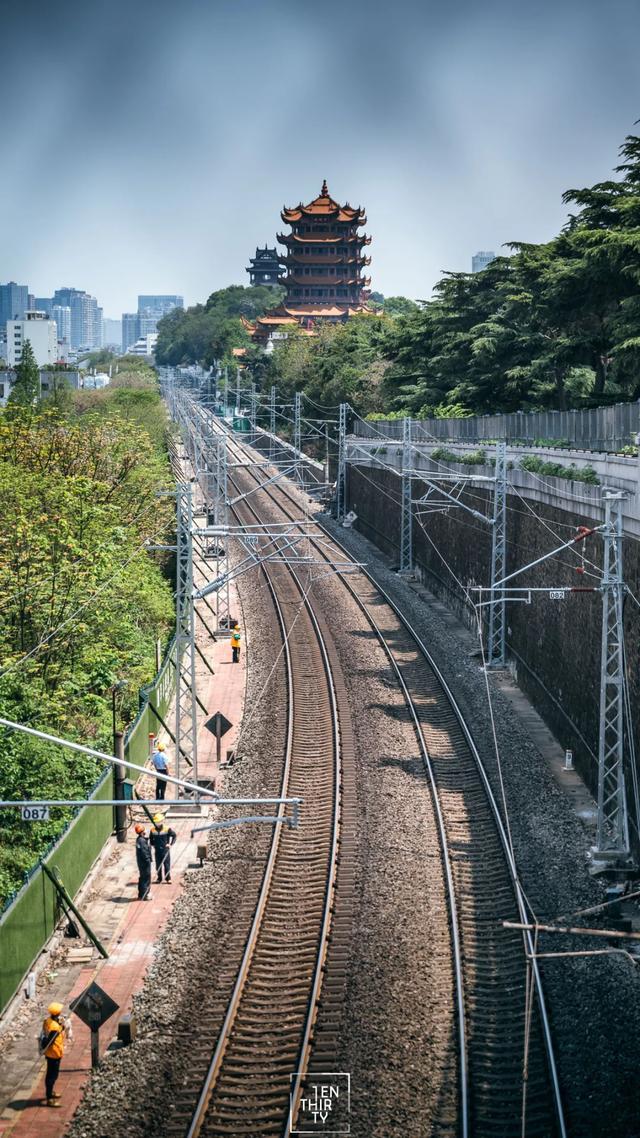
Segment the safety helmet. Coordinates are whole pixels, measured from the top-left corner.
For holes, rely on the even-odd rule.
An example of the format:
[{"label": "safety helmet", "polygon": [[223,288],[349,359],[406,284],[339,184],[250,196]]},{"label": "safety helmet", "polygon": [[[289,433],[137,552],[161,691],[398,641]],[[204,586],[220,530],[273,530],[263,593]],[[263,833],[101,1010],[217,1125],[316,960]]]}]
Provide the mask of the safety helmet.
[{"label": "safety helmet", "polygon": [[63,1004],[56,1002],[52,1002],[48,1007],[48,1011],[51,1016],[56,1016],[60,1015],[63,1010]]},{"label": "safety helmet", "polygon": [[165,749],[165,744],[161,742],[160,741],[157,745],[157,750],[160,751],[164,751]]},{"label": "safety helmet", "polygon": [[154,824],[158,825],[162,825],[164,821],[164,816],[159,813],[153,816],[153,820]]},{"label": "safety helmet", "polygon": [[135,825],[135,832],[138,834],[146,832],[145,831],[145,826],[139,823]]}]

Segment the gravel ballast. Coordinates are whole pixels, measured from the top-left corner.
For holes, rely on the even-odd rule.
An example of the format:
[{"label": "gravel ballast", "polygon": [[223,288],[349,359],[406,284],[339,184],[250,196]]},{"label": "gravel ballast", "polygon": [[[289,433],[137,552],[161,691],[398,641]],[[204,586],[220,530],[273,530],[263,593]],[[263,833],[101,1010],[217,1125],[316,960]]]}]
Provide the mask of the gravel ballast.
[{"label": "gravel ballast", "polygon": [[[637,1082],[637,1057],[640,1052],[640,977],[637,967],[620,955],[567,957],[541,962],[550,1015],[569,1134],[587,1138],[636,1138],[639,1133]],[[514,713],[510,703],[490,680],[496,729],[516,859],[525,891],[539,920],[551,920],[603,902],[605,885],[588,874],[589,835],[563,790],[557,784],[547,764]],[[497,794],[500,788],[483,670],[477,658],[468,652],[468,633],[459,625],[460,638],[451,634],[451,618],[443,622],[438,602],[428,606],[390,569],[385,558],[368,540],[321,518],[356,559],[363,561],[410,621],[435,658],[463,711]],[[575,952],[606,947],[603,941],[548,936],[541,938],[540,952]]]}]

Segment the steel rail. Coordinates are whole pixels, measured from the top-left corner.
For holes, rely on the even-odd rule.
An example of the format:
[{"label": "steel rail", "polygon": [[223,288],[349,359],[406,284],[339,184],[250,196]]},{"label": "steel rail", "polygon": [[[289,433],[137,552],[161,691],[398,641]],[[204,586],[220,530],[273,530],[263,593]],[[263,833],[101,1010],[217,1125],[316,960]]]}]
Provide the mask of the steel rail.
[{"label": "steel rail", "polygon": [[[285,1134],[289,1134],[295,1117],[302,1079],[306,1068],[326,957],[335,887],[339,836],[340,804],[340,737],[337,701],[327,648],[312,607],[295,572],[290,570],[290,576],[294,580],[315,631],[326,674],[332,716],[334,769],[333,815],[329,856],[329,866],[318,949],[300,1047],[297,1078],[292,1088],[292,1107],[287,1118]],[[281,827],[274,834],[256,909],[238,973],[225,1017],[186,1138],[197,1138],[204,1124],[208,1107],[217,1084],[240,1003],[249,981],[249,972],[266,912],[280,844]],[[264,571],[283,638],[287,675],[287,693],[288,713],[286,751],[280,795],[285,795],[290,779],[293,760],[294,710],[294,681],[289,636],[276,587],[265,567]],[[247,509],[257,516],[256,511],[248,504]]]},{"label": "steel rail", "polygon": [[[523,923],[527,920],[528,908],[502,815],[484,765],[460,707],[436,662],[419,635],[390,596],[367,569],[360,567],[359,571],[385,601],[413,640],[439,683],[462,731],[481,778],[508,866],[518,909]],[[532,935],[528,929],[522,934],[527,958],[531,963],[550,1079],[553,1092],[554,1107],[560,1138],[566,1138],[567,1131],[547,1008]],[[393,661],[394,670],[399,678],[420,737],[423,754],[428,750],[416,710],[391,649],[365,604],[356,592],[351,581],[341,576],[342,582],[369,621],[389,659]],[[275,490],[295,506],[299,505],[282,485],[275,487],[271,485],[265,492],[272,501],[288,517],[287,511],[275,498]],[[350,556],[349,551],[324,524],[316,520],[315,524],[343,554]],[[440,827],[441,812],[438,795],[434,792],[434,801],[438,802],[439,830],[442,842],[443,831]],[[322,546],[315,546],[322,557],[331,560]],[[468,1089],[464,1088],[464,1100],[468,1105]],[[242,444],[233,438],[234,444],[242,450]],[[429,759],[428,768],[432,779],[433,771]],[[251,470],[252,477],[259,482],[258,476]],[[313,543],[313,535],[308,538]],[[451,893],[450,900],[456,898]]]}]

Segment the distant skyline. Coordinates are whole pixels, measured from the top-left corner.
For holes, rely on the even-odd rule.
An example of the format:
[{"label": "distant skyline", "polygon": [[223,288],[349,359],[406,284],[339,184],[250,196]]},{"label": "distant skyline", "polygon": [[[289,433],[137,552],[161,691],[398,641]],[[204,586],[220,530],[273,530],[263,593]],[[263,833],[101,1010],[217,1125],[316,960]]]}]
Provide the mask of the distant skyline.
[{"label": "distant skyline", "polygon": [[71,0],[62,8],[7,6],[3,12],[3,60],[0,107],[5,175],[0,182],[0,280],[25,283],[41,297],[67,284],[94,294],[110,319],[135,309],[139,293],[178,293],[191,305],[230,283],[248,284],[245,268],[257,245],[274,245],[282,207],[316,197],[324,177],[334,198],[367,208],[373,289],[388,295],[428,296],[443,270],[469,271],[473,253],[515,240],[546,241],[554,237],[567,217],[562,191],[611,178],[619,146],[640,116],[639,6],[631,0],[610,0],[605,9],[593,0],[540,0],[536,6],[491,0],[478,7],[469,0],[397,0],[392,11],[379,0],[325,1],[321,9],[287,5],[283,0],[185,0],[178,6],[166,0],[85,4]]}]

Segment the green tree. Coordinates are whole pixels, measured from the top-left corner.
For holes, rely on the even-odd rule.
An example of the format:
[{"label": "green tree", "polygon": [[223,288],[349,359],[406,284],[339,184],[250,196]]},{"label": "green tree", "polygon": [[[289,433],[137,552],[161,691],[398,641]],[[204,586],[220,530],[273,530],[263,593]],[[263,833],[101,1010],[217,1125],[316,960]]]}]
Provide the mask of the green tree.
[{"label": "green tree", "polygon": [[38,400],[40,392],[38,367],[31,343],[27,339],[22,348],[21,360],[16,369],[16,378],[9,397],[9,402],[27,407],[33,407]]},{"label": "green tree", "polygon": [[197,305],[185,310],[175,309],[159,322],[156,358],[159,364],[174,366],[181,364],[198,363],[208,366],[229,356],[233,347],[248,347],[251,342],[243,325],[243,319],[250,321],[279,304],[284,294],[283,288],[269,286],[238,286],[234,285],[211,294],[204,305]]}]

